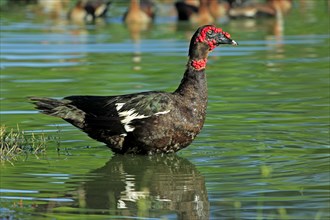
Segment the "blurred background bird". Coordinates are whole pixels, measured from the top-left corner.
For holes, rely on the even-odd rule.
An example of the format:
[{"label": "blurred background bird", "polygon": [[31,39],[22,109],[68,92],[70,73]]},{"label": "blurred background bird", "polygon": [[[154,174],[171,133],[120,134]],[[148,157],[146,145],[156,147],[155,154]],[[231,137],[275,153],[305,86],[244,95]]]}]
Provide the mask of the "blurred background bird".
[{"label": "blurred background bird", "polygon": [[229,16],[232,18],[246,18],[267,17],[275,17],[278,13],[285,14],[292,8],[292,0],[267,0],[263,3],[256,3],[248,1],[241,5],[237,6],[235,4],[230,8],[229,12]]},{"label": "blurred background bird", "polygon": [[124,14],[123,16],[123,20],[126,24],[137,23],[142,24],[146,24],[150,23],[154,20],[155,16],[155,5],[153,1],[149,0],[131,0],[129,6],[127,10]]},{"label": "blurred background bird", "polygon": [[106,17],[110,4],[111,6],[111,1],[105,0],[78,0],[74,6],[68,13],[68,17],[71,21],[78,22],[93,22],[98,18],[102,18]]}]

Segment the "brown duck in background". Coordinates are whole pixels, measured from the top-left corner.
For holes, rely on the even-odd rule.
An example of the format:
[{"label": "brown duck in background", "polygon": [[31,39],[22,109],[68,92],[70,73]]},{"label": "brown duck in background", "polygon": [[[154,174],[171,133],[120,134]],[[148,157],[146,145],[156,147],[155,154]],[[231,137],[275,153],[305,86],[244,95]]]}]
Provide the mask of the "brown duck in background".
[{"label": "brown duck in background", "polygon": [[42,14],[50,16],[50,18],[54,19],[58,19],[64,17],[65,19],[65,15],[69,7],[70,1],[71,0],[55,0],[57,1],[51,0],[38,0],[37,3],[38,8],[38,12],[36,13],[40,13],[41,12]]},{"label": "brown duck in background", "polygon": [[130,3],[128,10],[124,13],[123,19],[126,24],[138,23],[139,24],[147,24],[152,22],[155,16],[155,7],[153,2],[149,0],[131,0]]},{"label": "brown duck in background", "polygon": [[209,10],[208,3],[209,0],[200,0],[200,4],[199,6],[198,13],[195,13],[190,16],[190,22],[194,24],[202,25],[214,23],[215,21],[214,17],[212,16]]},{"label": "brown duck in background", "polygon": [[86,22],[93,22],[98,18],[105,18],[111,3],[111,1],[103,0],[78,0],[73,8],[69,11],[68,16],[68,17],[71,21],[79,23]]},{"label": "brown duck in background", "polygon": [[149,0],[131,0],[130,3],[128,10],[124,13],[123,20],[127,27],[130,33],[131,38],[135,43],[139,43],[140,39],[140,35],[141,31],[143,31],[147,30],[150,26],[155,16],[155,6],[153,2]]},{"label": "brown duck in background", "polygon": [[292,0],[267,0],[267,3],[274,9],[276,10],[274,11],[279,11],[284,14],[288,13],[289,11],[292,7]]},{"label": "brown duck in background", "polygon": [[214,23],[215,19],[214,18],[211,14],[208,7],[209,3],[207,2],[210,0],[201,0],[197,1],[190,1],[176,2],[175,5],[177,12],[179,21],[189,21],[194,24],[203,25],[207,24]]},{"label": "brown duck in background", "polygon": [[266,17],[274,17],[279,13],[286,14],[291,9],[292,5],[292,0],[267,0],[266,3],[260,4],[251,4],[241,7],[234,7],[229,10],[229,16],[232,18],[245,18]]},{"label": "brown duck in background", "polygon": [[212,23],[222,18],[227,17],[229,9],[232,7],[237,6],[244,4],[248,0],[186,0],[182,1],[175,2],[175,7],[177,11],[178,19],[180,21],[189,21],[193,20],[193,23]]},{"label": "brown duck in background", "polygon": [[217,0],[208,0],[208,6],[210,13],[212,16],[216,21],[221,18],[224,17],[226,17],[230,8],[230,4],[226,1],[220,1],[220,2]]}]

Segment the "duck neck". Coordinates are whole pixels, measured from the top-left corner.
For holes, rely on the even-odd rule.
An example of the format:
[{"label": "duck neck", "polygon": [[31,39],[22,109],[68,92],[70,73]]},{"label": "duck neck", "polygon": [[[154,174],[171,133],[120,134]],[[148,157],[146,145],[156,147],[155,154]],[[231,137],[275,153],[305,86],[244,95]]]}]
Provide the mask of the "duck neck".
[{"label": "duck neck", "polygon": [[191,97],[197,96],[202,99],[206,101],[207,99],[207,82],[206,78],[205,69],[207,61],[207,58],[189,58],[186,70],[179,86],[175,92],[175,93],[179,94],[183,96],[193,96]]},{"label": "duck neck", "polygon": [[180,84],[175,93],[188,98],[189,99],[195,99],[199,100],[199,103],[204,103],[206,109],[207,95],[207,83],[205,71],[208,55],[210,51],[208,44],[202,43],[196,43],[196,37],[193,37],[190,43],[189,52],[188,51],[189,58],[187,63],[187,67],[182,80]]},{"label": "duck neck", "polygon": [[140,1],[138,0],[131,0],[130,5],[130,10],[134,11],[138,11],[140,8]]}]

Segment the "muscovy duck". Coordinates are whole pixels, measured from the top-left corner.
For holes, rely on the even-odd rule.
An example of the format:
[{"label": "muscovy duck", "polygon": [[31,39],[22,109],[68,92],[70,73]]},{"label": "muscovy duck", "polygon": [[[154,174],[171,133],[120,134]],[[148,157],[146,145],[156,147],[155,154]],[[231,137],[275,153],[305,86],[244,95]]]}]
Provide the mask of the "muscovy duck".
[{"label": "muscovy duck", "polygon": [[170,153],[175,152],[188,146],[202,129],[206,115],[207,99],[207,86],[205,70],[207,61],[208,54],[217,46],[224,44],[238,45],[235,41],[231,39],[230,34],[212,25],[206,25],[199,28],[192,37],[188,53],[189,57],[186,69],[182,80],[177,89],[173,92],[152,91],[139,93],[115,96],[69,96],[59,100],[50,98],[32,97],[30,99],[42,113],[61,118],[79,128],[86,133],[92,138],[105,143],[116,153],[148,154],[161,153]]}]

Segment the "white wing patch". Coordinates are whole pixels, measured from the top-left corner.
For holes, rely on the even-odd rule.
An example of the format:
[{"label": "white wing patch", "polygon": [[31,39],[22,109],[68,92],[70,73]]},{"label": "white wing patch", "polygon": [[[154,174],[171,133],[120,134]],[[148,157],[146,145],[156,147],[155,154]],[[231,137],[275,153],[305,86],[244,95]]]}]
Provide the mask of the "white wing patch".
[{"label": "white wing patch", "polygon": [[151,116],[140,115],[134,111],[136,110],[134,109],[129,109],[131,110],[120,112],[118,112],[119,116],[124,118],[121,121],[122,124],[124,124],[124,127],[127,132],[130,132],[134,130],[135,128],[129,124],[132,120],[146,118]]},{"label": "white wing patch", "polygon": [[117,112],[119,112],[119,111],[123,106],[125,103],[115,103]]},{"label": "white wing patch", "polygon": [[116,109],[120,117],[122,117],[121,123],[123,124],[126,131],[126,132],[130,132],[134,131],[135,127],[131,125],[130,126],[131,121],[138,119],[141,119],[150,117],[154,115],[157,116],[166,114],[170,112],[170,110],[163,111],[150,115],[140,115],[139,113],[135,112],[137,110],[133,108],[127,111],[120,111],[125,103],[116,103]]},{"label": "white wing patch", "polygon": [[166,114],[170,112],[170,110],[165,110],[167,111],[158,112],[153,115],[159,115]]}]

